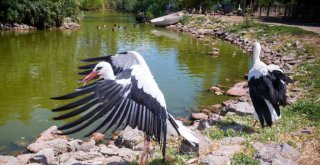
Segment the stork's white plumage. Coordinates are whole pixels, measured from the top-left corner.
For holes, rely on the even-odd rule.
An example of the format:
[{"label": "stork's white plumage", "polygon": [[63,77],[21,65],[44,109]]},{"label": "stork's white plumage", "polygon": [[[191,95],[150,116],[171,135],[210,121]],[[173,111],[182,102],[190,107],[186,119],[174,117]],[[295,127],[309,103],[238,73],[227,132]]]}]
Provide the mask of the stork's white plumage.
[{"label": "stork's white plumage", "polygon": [[[64,99],[68,99],[80,96],[86,96],[76,101],[61,107],[53,109],[53,111],[62,111],[74,108],[72,111],[54,118],[58,120],[72,117],[85,111],[89,111],[85,115],[58,129],[67,130],[64,134],[69,134],[77,132],[87,127],[98,119],[103,119],[99,126],[86,135],[89,135],[103,128],[105,132],[112,132],[116,130],[121,130],[128,126],[144,131],[147,139],[146,144],[148,144],[150,137],[156,139],[162,146],[163,158],[165,155],[167,130],[175,130],[168,133],[181,135],[192,144],[197,145],[198,140],[189,129],[185,128],[182,124],[178,123],[167,111],[164,97],[153,77],[148,66],[143,58],[139,53],[133,51],[129,51],[112,56],[107,56],[88,59],[83,61],[91,62],[105,60],[96,64],[92,64],[80,67],[80,69],[88,69],[93,70],[81,81],[86,82],[91,80],[98,76],[101,78],[93,83],[79,88],[76,92],[62,96],[53,98],[59,100]],[[86,71],[80,74],[89,72]]]},{"label": "stork's white plumage", "polygon": [[265,123],[270,127],[273,123],[273,122],[281,118],[280,111],[280,105],[286,106],[286,83],[290,83],[290,80],[284,73],[279,66],[271,64],[272,65],[267,65],[260,60],[260,55],[261,47],[259,43],[255,42],[253,45],[253,65],[248,75],[248,83],[250,96],[254,107],[255,108],[254,117],[256,120],[260,121],[262,127],[264,127]]},{"label": "stork's white plumage", "polygon": [[240,5],[240,4],[239,3],[238,12],[243,10],[241,8]]}]

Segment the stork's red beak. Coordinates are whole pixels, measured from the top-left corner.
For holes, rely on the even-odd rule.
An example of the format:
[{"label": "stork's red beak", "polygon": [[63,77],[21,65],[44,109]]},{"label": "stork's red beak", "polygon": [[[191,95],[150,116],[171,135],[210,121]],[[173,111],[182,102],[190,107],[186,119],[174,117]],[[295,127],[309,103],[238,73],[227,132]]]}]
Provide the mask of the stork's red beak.
[{"label": "stork's red beak", "polygon": [[92,72],[82,79],[81,82],[86,83],[95,78],[99,75],[98,74],[96,71],[92,71]]}]

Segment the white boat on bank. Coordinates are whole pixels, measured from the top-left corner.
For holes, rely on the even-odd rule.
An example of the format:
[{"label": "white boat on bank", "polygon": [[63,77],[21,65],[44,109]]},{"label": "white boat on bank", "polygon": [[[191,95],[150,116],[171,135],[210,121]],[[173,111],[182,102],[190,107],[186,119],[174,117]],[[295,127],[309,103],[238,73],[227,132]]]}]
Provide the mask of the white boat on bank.
[{"label": "white boat on bank", "polygon": [[178,22],[182,19],[183,15],[183,12],[177,12],[175,13],[174,13],[160,17],[156,18],[151,20],[151,23],[157,26],[165,26],[177,23]]}]

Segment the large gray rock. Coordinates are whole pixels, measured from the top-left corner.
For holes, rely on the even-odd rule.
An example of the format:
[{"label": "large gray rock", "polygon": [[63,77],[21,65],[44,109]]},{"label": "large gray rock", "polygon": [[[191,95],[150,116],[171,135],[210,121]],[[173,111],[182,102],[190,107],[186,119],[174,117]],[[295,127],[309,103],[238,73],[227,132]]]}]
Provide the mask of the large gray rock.
[{"label": "large gray rock", "polygon": [[124,147],[132,149],[137,145],[142,142],[143,142],[144,138],[143,132],[138,130],[139,129],[132,129],[132,128],[128,126],[127,128],[120,132],[119,137],[117,140],[118,141],[117,145],[120,147],[124,146]]},{"label": "large gray rock", "polygon": [[140,154],[140,152],[138,151],[134,151],[130,149],[123,147],[124,148],[120,148],[116,150],[116,153],[125,160],[128,161],[132,161],[137,159]]},{"label": "large gray rock", "polygon": [[63,139],[67,139],[67,137],[63,135],[61,135],[57,134],[62,132],[58,130],[57,127],[58,126],[52,126],[46,130],[39,135],[39,136],[34,143],[44,142],[46,141],[53,140],[59,138]]},{"label": "large gray rock", "polygon": [[245,142],[246,142],[246,139],[242,137],[225,137],[227,138],[223,138],[220,142],[221,145],[240,145]]},{"label": "large gray rock", "polygon": [[228,163],[229,161],[230,163],[230,158],[226,156],[215,156],[210,154],[210,155],[205,156],[201,161],[201,164],[204,165],[224,165]]},{"label": "large gray rock", "polygon": [[226,106],[226,110],[230,112],[234,112],[239,115],[252,115],[254,111],[254,109],[253,105],[247,102],[237,102],[239,103],[231,104],[230,104]]},{"label": "large gray rock", "polygon": [[298,164],[296,161],[298,160],[301,154],[298,150],[285,143],[278,144],[274,143],[264,144],[260,142],[256,142],[252,145],[257,151],[256,155],[255,153],[255,158],[259,160],[260,160],[261,164],[272,165],[288,164],[293,165]]},{"label": "large gray rock", "polygon": [[103,164],[112,165],[123,165],[127,163],[120,157],[118,156],[112,156],[110,157],[109,157],[105,159]]},{"label": "large gray rock", "polygon": [[91,149],[96,146],[94,145],[96,144],[94,140],[90,139],[92,140],[86,141],[88,142],[83,142],[80,147],[80,150],[87,152],[91,151],[89,150]]},{"label": "large gray rock", "polygon": [[68,141],[64,139],[58,139],[60,138],[48,141],[32,143],[33,144],[28,145],[27,149],[32,152],[34,152],[36,153],[43,149],[49,148],[53,148],[56,154],[63,153],[68,151]]},{"label": "large gray rock", "polygon": [[208,115],[207,115],[204,113],[192,113],[191,115],[192,119],[199,120],[204,119],[208,119]]},{"label": "large gray rock", "polygon": [[238,152],[240,152],[242,147],[238,145],[234,145],[230,146],[229,145],[225,146],[224,145],[220,146],[217,150],[213,151],[211,155],[218,156],[226,156],[230,158],[232,158],[232,155]]},{"label": "large gray rock", "polygon": [[235,84],[233,87],[226,92],[228,95],[235,96],[243,96],[247,94],[248,90],[247,86],[247,82],[242,82]]},{"label": "large gray rock", "polygon": [[25,154],[17,156],[18,161],[19,159],[20,164],[27,164],[29,161],[34,155],[35,154]]},{"label": "large gray rock", "polygon": [[99,144],[100,150],[100,152],[105,155],[110,156],[118,156],[118,153],[116,152],[119,148],[117,146],[113,145],[109,145],[107,146],[103,144],[101,144],[100,146]]},{"label": "large gray rock", "polygon": [[19,162],[17,158],[13,156],[4,156],[0,155],[0,164],[3,165],[15,165],[19,164]]},{"label": "large gray rock", "polygon": [[53,149],[49,148],[51,149],[44,149],[40,151],[34,155],[32,157],[29,161],[32,163],[47,164],[53,164],[55,162],[55,158]]}]

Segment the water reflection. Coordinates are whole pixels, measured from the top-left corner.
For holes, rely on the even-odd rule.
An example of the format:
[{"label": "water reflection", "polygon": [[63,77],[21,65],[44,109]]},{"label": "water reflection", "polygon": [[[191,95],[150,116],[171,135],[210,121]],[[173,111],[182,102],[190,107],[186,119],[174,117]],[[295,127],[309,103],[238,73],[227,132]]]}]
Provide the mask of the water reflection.
[{"label": "water reflection", "polygon": [[[0,140],[0,146],[9,146],[5,149],[5,153],[18,149],[11,142],[22,137],[33,138],[43,130],[53,124],[62,124],[50,120],[54,114],[49,111],[50,108],[58,106],[62,102],[55,102],[48,98],[70,92],[79,85],[77,81],[80,77],[76,68],[80,65],[79,59],[100,56],[128,50],[135,50],[140,52],[146,60],[160,87],[165,95],[168,109],[173,115],[186,117],[200,105],[207,105],[217,103],[227,98],[227,96],[216,96],[205,91],[208,87],[219,84],[227,87],[240,80],[248,68],[248,57],[235,47],[220,41],[199,41],[188,35],[153,27],[149,25],[141,24],[134,26],[135,20],[131,14],[112,13],[86,13],[80,29],[75,31],[61,31],[57,30],[47,31],[35,31],[27,33],[4,32],[0,33],[0,73],[1,77],[0,86],[0,132],[2,136]],[[220,55],[215,58],[208,57],[207,52],[211,51],[212,46],[220,48]],[[114,24],[128,28],[112,31]],[[96,25],[106,25],[102,28],[97,30]]]}]

